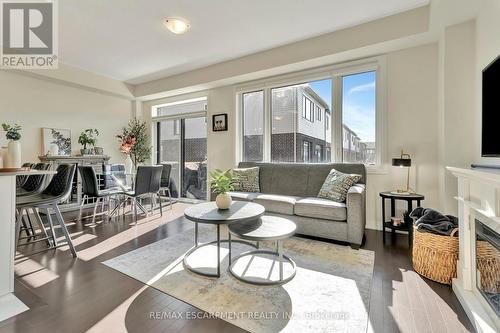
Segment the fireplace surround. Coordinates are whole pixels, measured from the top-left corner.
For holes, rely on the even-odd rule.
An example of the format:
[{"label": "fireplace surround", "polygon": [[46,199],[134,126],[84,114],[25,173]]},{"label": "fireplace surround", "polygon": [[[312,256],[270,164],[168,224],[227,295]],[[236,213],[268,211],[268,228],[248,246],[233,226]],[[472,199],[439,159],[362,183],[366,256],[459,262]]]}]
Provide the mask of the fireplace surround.
[{"label": "fireplace surround", "polygon": [[456,198],[458,202],[459,232],[459,258],[457,264],[457,278],[452,281],[453,290],[474,326],[477,332],[491,333],[500,331],[500,323],[498,302],[499,298],[498,293],[500,285],[499,278],[500,272],[499,247],[500,221],[500,170],[480,169],[471,169],[447,167],[450,172],[458,178],[458,194]]}]

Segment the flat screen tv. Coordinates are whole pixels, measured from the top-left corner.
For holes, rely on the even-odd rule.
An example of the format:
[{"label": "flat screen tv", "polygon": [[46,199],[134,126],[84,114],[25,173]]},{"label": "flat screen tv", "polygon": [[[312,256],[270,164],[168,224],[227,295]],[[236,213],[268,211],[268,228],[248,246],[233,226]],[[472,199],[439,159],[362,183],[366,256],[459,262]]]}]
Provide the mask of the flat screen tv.
[{"label": "flat screen tv", "polygon": [[484,69],[482,73],[482,142],[481,151],[483,157],[500,157],[500,57],[498,57]]}]

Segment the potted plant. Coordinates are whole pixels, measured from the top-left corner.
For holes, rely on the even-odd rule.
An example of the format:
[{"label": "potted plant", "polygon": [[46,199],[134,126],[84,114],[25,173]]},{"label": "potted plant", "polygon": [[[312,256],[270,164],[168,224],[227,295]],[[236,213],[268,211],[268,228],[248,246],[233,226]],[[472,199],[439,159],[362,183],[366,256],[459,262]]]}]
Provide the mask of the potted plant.
[{"label": "potted plant", "polygon": [[6,139],[9,140],[8,147],[7,157],[5,163],[5,167],[10,168],[17,168],[21,167],[21,146],[19,141],[21,138],[21,134],[20,132],[22,128],[19,124],[10,125],[3,122],[2,127],[6,134]]},{"label": "potted plant", "polygon": [[227,193],[233,189],[233,183],[236,178],[231,169],[224,171],[216,169],[210,173],[210,185],[213,192],[217,194],[216,200],[216,204],[219,209],[227,209],[231,206],[232,200],[231,196]]},{"label": "potted plant", "polygon": [[80,135],[78,139],[78,143],[82,145],[84,149],[80,149],[82,155],[90,155],[91,153],[91,149],[86,147],[88,146],[86,145],[94,147],[97,141],[97,137],[99,136],[99,131],[96,129],[85,129]]},{"label": "potted plant", "polygon": [[134,143],[129,146],[129,152],[125,153],[128,159],[130,157],[135,168],[139,165],[147,161],[151,156],[151,151],[152,149],[150,137],[148,131],[147,123],[134,118],[128,124],[128,126],[122,129],[122,134],[116,136],[120,140],[121,146],[120,148],[123,153],[123,142],[130,142],[134,141]]}]

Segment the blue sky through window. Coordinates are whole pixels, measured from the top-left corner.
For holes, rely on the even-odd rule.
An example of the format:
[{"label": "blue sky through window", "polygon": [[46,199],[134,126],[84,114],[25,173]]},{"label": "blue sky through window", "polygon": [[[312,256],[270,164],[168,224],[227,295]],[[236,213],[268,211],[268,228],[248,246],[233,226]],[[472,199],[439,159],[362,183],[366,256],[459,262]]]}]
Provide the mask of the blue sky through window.
[{"label": "blue sky through window", "polygon": [[[343,87],[342,91],[343,101],[343,122],[360,137],[363,142],[375,142],[375,116],[376,94],[375,88],[376,76],[376,71],[368,72],[350,75],[343,77]],[[309,82],[310,87],[331,106],[332,81],[331,79]]]}]

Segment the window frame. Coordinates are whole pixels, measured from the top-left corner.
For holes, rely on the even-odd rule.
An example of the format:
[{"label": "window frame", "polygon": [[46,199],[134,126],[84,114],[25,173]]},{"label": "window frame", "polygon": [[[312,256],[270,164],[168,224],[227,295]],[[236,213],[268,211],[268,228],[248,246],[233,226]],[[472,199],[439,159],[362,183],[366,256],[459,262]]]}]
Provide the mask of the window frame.
[{"label": "window frame", "polygon": [[[307,141],[308,140],[303,140],[302,145],[302,155],[303,163],[310,163],[311,159],[311,142]],[[305,156],[306,150],[307,152],[307,161],[305,160]],[[307,146],[307,151],[306,149]]]},{"label": "window frame", "polygon": [[[302,109],[303,107],[301,114],[302,114],[302,118],[312,123],[314,122],[314,102],[308,97],[304,94],[302,96]],[[309,106],[309,109],[306,107]]]},{"label": "window frame", "polygon": [[329,129],[331,133],[331,147],[330,162],[337,163],[343,163],[342,108],[342,77],[376,70],[375,152],[375,165],[366,165],[367,173],[378,174],[384,174],[388,173],[386,120],[387,108],[386,104],[387,94],[387,60],[385,55],[373,57],[296,72],[269,78],[248,82],[234,87],[237,101],[237,114],[240,119],[238,124],[239,128],[237,136],[237,161],[243,161],[243,149],[242,97],[244,93],[260,90],[264,90],[264,137],[263,148],[264,154],[263,162],[271,162],[271,89],[297,85],[313,81],[332,79],[332,104],[329,117]]}]

